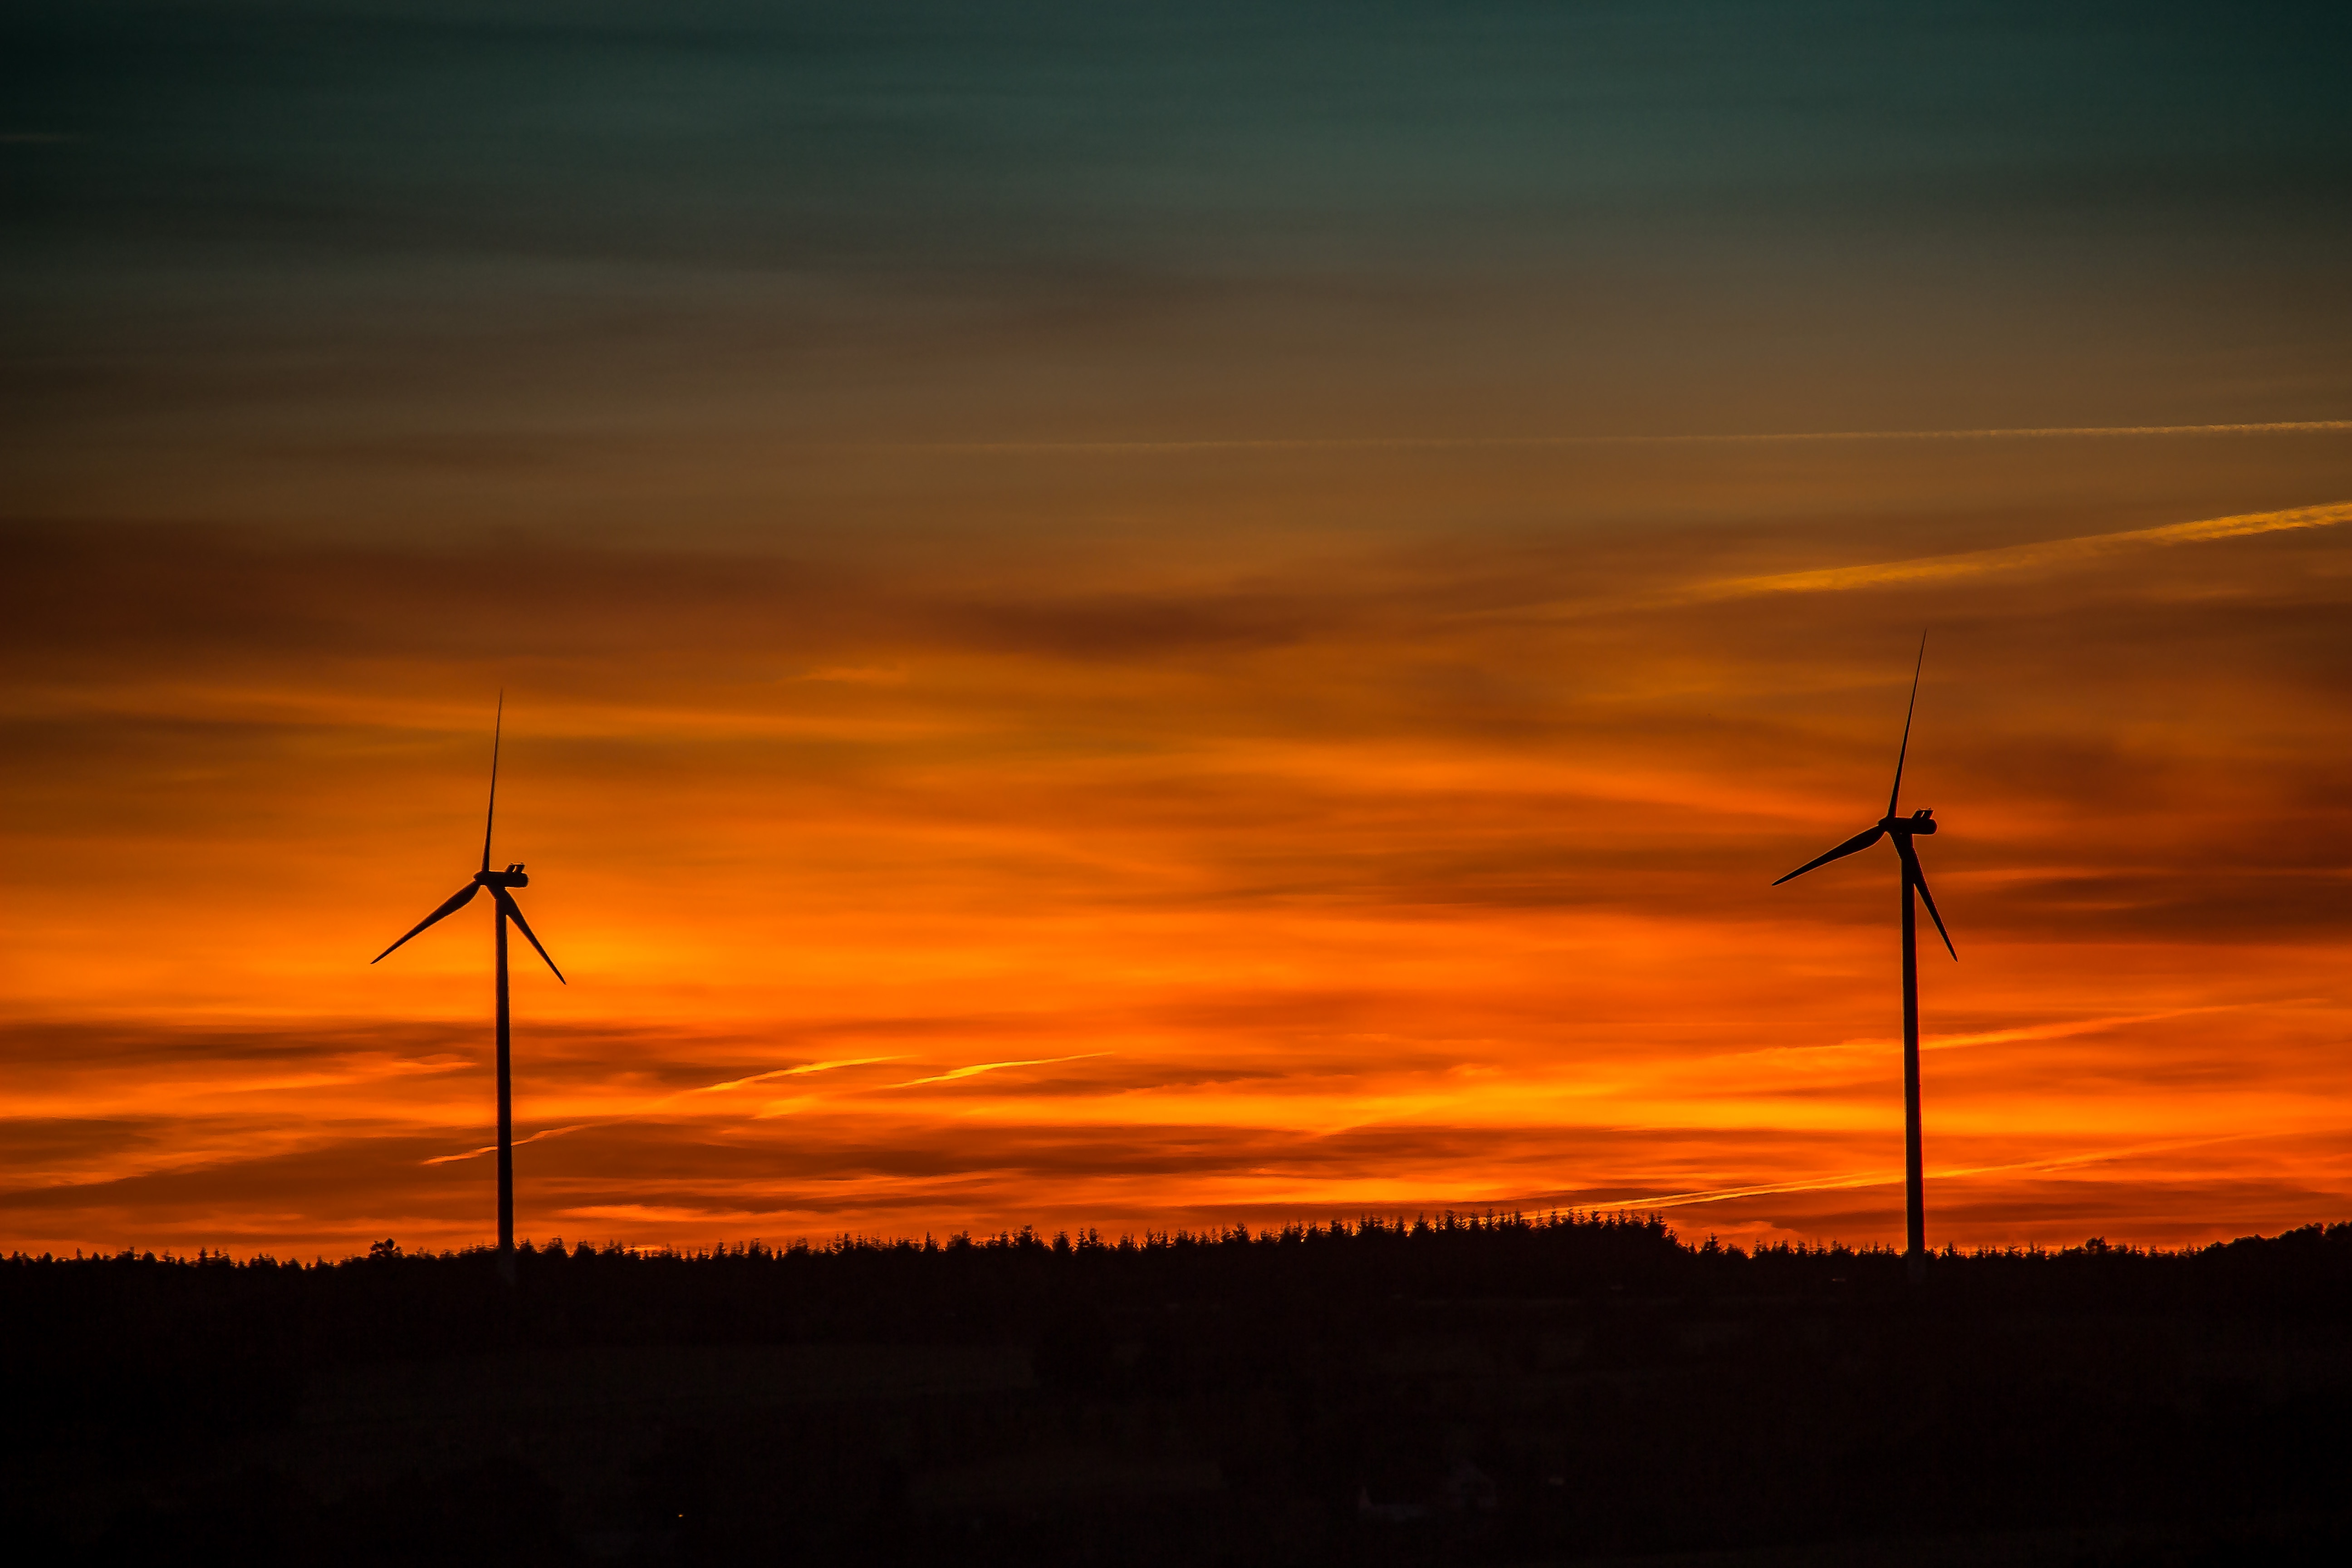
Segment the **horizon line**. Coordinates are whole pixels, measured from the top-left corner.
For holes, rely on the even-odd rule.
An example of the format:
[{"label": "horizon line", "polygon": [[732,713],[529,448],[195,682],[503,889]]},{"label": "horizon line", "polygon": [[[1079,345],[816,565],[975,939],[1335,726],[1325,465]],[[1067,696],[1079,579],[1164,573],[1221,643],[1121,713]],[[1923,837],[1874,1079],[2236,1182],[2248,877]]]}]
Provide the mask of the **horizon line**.
[{"label": "horizon line", "polygon": [[[1823,1238],[1780,1237],[1760,1244],[1720,1243],[1720,1231],[1685,1232],[1675,1226],[1666,1210],[1678,1205],[1670,1197],[1649,1205],[1451,1206],[1404,1211],[1361,1211],[1355,1216],[1304,1217],[1256,1225],[1240,1219],[1228,1225],[1121,1231],[1115,1238],[1096,1226],[1062,1226],[1050,1233],[1028,1224],[981,1233],[969,1229],[920,1235],[837,1230],[822,1237],[804,1232],[774,1241],[760,1236],[706,1244],[592,1242],[585,1237],[567,1244],[560,1234],[518,1237],[517,1251],[529,1245],[541,1252],[562,1246],[568,1253],[583,1245],[599,1254],[613,1252],[636,1258],[715,1258],[758,1248],[778,1256],[793,1251],[825,1252],[869,1247],[946,1250],[959,1240],[975,1247],[1016,1243],[1024,1235],[1050,1248],[1056,1238],[1066,1238],[1073,1247],[1136,1247],[1187,1242],[1218,1243],[1241,1231],[1251,1244],[1279,1239],[1293,1232],[1331,1232],[1344,1226],[1350,1234],[1375,1227],[1409,1234],[1421,1230],[1474,1229],[1505,1222],[1524,1226],[1628,1224],[1663,1226],[1672,1245],[1693,1253],[1704,1250],[1707,1241],[1717,1241],[1727,1249],[1756,1250],[1758,1246],[1902,1257],[1901,1245],[1892,1241],[1849,1242],[1834,1236]],[[164,1247],[76,1249],[72,1254],[12,1248],[0,1261],[104,1262],[128,1258],[191,1265],[202,1258],[244,1265],[269,1261],[282,1266],[316,1267],[368,1262],[370,1251],[351,1252],[331,1259],[317,1252],[308,1265],[298,1256],[282,1257],[265,1251],[238,1254],[200,1244],[194,1253],[176,1253]],[[2317,1219],[2268,1232],[2256,1228],[2221,1240],[2174,1244],[2107,1243],[2105,1237],[2085,1237],[2117,1249],[2184,1256],[2245,1239],[2267,1240],[2305,1229],[2328,1229],[2351,1222]],[[1964,1249],[1956,1242],[1933,1250],[1966,1257],[2022,1251],[2055,1255],[2070,1247],[2030,1241],[1978,1245]],[[452,1247],[426,1245],[399,1254],[406,1258],[449,1259],[498,1251],[493,1241]],[[2111,1152],[2062,1163],[2112,1157]]]}]

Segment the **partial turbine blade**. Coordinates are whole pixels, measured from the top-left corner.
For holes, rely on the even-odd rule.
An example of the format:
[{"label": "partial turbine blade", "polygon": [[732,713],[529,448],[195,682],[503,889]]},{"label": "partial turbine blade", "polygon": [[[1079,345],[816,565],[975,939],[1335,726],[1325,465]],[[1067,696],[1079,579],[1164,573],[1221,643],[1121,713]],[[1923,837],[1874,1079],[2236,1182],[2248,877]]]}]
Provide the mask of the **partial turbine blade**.
[{"label": "partial turbine blade", "polygon": [[503,693],[501,689],[499,696],[494,726],[493,766],[490,780],[488,805],[486,816],[485,841],[480,869],[485,872],[490,870],[491,834],[494,824],[496,783],[502,727]]},{"label": "partial turbine blade", "polygon": [[1884,836],[1885,828],[1874,826],[1859,834],[1798,868],[1775,880],[1772,886],[1778,886],[1830,862],[1869,847]]},{"label": "partial turbine blade", "polygon": [[426,929],[465,906],[480,889],[480,883],[469,882],[428,915],[415,926],[370,963],[374,963]]},{"label": "partial turbine blade", "polygon": [[1915,679],[1908,705],[1902,743],[1886,815],[1890,817],[1896,816],[1901,779],[1907,752],[1907,740],[1914,715],[1921,669],[1924,664],[1924,651],[1927,634],[1924,630],[1917,658],[1915,662]]},{"label": "partial turbine blade", "polygon": [[529,926],[518,905],[504,888],[493,888],[493,893],[499,906],[513,921],[562,984],[569,984]]},{"label": "partial turbine blade", "polygon": [[1951,956],[1957,962],[1957,954],[1928,888],[1914,847],[1906,839],[1898,839],[1897,847],[1903,859],[1906,872],[1917,890]]}]

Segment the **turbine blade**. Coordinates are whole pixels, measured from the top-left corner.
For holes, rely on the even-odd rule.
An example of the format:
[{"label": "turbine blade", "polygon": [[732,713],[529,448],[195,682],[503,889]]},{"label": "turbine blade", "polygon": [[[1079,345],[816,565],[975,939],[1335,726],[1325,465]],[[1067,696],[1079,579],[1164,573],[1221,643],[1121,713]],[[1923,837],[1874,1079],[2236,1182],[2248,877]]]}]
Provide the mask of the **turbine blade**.
[{"label": "turbine blade", "polygon": [[499,906],[513,921],[562,984],[569,984],[528,924],[516,902],[504,888],[493,888],[493,893]]},{"label": "turbine blade", "polygon": [[480,869],[486,873],[490,869],[491,835],[494,823],[496,782],[502,728],[503,692],[501,689],[499,696],[494,725],[493,767],[491,772],[488,810],[486,814],[485,841]]},{"label": "turbine blade", "polygon": [[1906,724],[1887,812],[1889,818],[1896,815],[1901,780],[1907,752],[1907,740],[1914,715],[1921,669],[1924,664],[1924,651],[1927,634],[1923,629],[1922,640],[1915,666],[1915,679],[1906,712]]},{"label": "turbine blade", "polygon": [[457,893],[453,895],[406,933],[370,963],[377,963],[422,931],[465,906],[480,889],[480,883],[469,882]]},{"label": "turbine blade", "polygon": [[1957,962],[1957,953],[1929,890],[1915,849],[1906,840],[1898,839],[1897,847],[1904,862],[1906,873],[1919,894],[1952,958]]},{"label": "turbine blade", "polygon": [[1875,826],[1857,835],[1776,880],[1772,885],[1778,886],[1830,862],[1871,847],[1885,833],[1884,827]]}]

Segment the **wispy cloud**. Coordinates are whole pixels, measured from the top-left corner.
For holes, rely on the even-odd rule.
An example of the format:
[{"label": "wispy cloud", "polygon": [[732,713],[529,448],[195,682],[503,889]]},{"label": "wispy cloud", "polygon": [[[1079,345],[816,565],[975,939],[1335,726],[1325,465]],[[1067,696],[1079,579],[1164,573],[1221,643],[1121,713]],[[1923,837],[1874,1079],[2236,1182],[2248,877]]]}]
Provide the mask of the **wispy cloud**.
[{"label": "wispy cloud", "polygon": [[[1661,1194],[1610,1202],[1596,1206],[1640,1211],[1798,1193],[1859,1189],[1894,1184],[1905,1179],[1902,1171],[1883,1168],[1822,1178]],[[1930,1169],[1924,1173],[1927,1179],[1940,1181],[1990,1174],[2057,1171],[2263,1136],[2258,1133],[2239,1133],[2203,1138],[2165,1141],[2026,1161]]]},{"label": "wispy cloud", "polygon": [[969,1065],[942,1073],[884,1087],[897,1089],[956,1080],[995,1070],[1030,1066],[1045,1065],[1092,1058],[1109,1054],[1103,1052],[1090,1052],[1055,1058],[1001,1061]]},{"label": "wispy cloud", "polygon": [[2327,528],[2352,521],[2352,502],[2336,502],[2300,508],[2235,515],[2148,528],[1906,560],[1725,580],[1695,587],[1685,597],[1696,601],[1787,594],[1822,594],[1959,579],[2076,562],[2124,551],[2198,542],[2278,531]]},{"label": "wispy cloud", "polygon": [[883,1063],[902,1059],[895,1055],[827,1060],[772,1070],[685,1090],[683,1094],[706,1094],[728,1090],[781,1079],[866,1065]]},{"label": "wispy cloud", "polygon": [[[2195,1016],[2292,1005],[2291,1001],[2221,1004],[2139,1014],[2112,1016],[1958,1034],[1923,1035],[1922,1049],[1946,1049],[1987,1045],[2064,1038]],[[1900,1043],[1893,1037],[1874,1037],[1845,1040],[1828,1046],[1771,1047],[1756,1055],[1775,1056],[1840,1051],[1860,1047],[1883,1048]]]},{"label": "wispy cloud", "polygon": [[2352,431],[2352,419],[2199,424],[2076,426],[2021,426],[1928,429],[1465,437],[1367,436],[1363,437],[897,443],[890,449],[996,454],[1178,455],[1192,453],[1286,451],[1529,449],[1662,446],[1768,446],[1780,444],[1879,443],[2123,438],[2307,433],[2319,434]]},{"label": "wispy cloud", "polygon": [[[498,1144],[490,1144],[456,1153],[429,1158],[420,1163],[426,1165],[435,1165],[468,1160],[496,1152]],[[568,1133],[584,1130],[598,1123],[582,1123],[545,1130],[514,1141],[517,1147]]]}]

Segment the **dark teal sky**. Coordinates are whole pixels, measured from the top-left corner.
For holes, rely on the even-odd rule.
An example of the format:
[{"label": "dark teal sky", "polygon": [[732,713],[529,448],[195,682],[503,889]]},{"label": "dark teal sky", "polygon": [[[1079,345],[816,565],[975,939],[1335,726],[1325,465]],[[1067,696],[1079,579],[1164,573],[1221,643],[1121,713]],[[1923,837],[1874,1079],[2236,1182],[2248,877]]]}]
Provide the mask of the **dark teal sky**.
[{"label": "dark teal sky", "polygon": [[908,438],[1549,434],[2303,418],[2352,413],[2352,121],[2340,84],[2352,35],[2336,7],[1713,5],[13,5],[0,44],[6,108],[5,401],[21,460],[15,510],[74,508],[58,444],[173,453],[189,443],[310,441],[339,415],[364,430],[656,433],[706,403],[774,437]]}]

